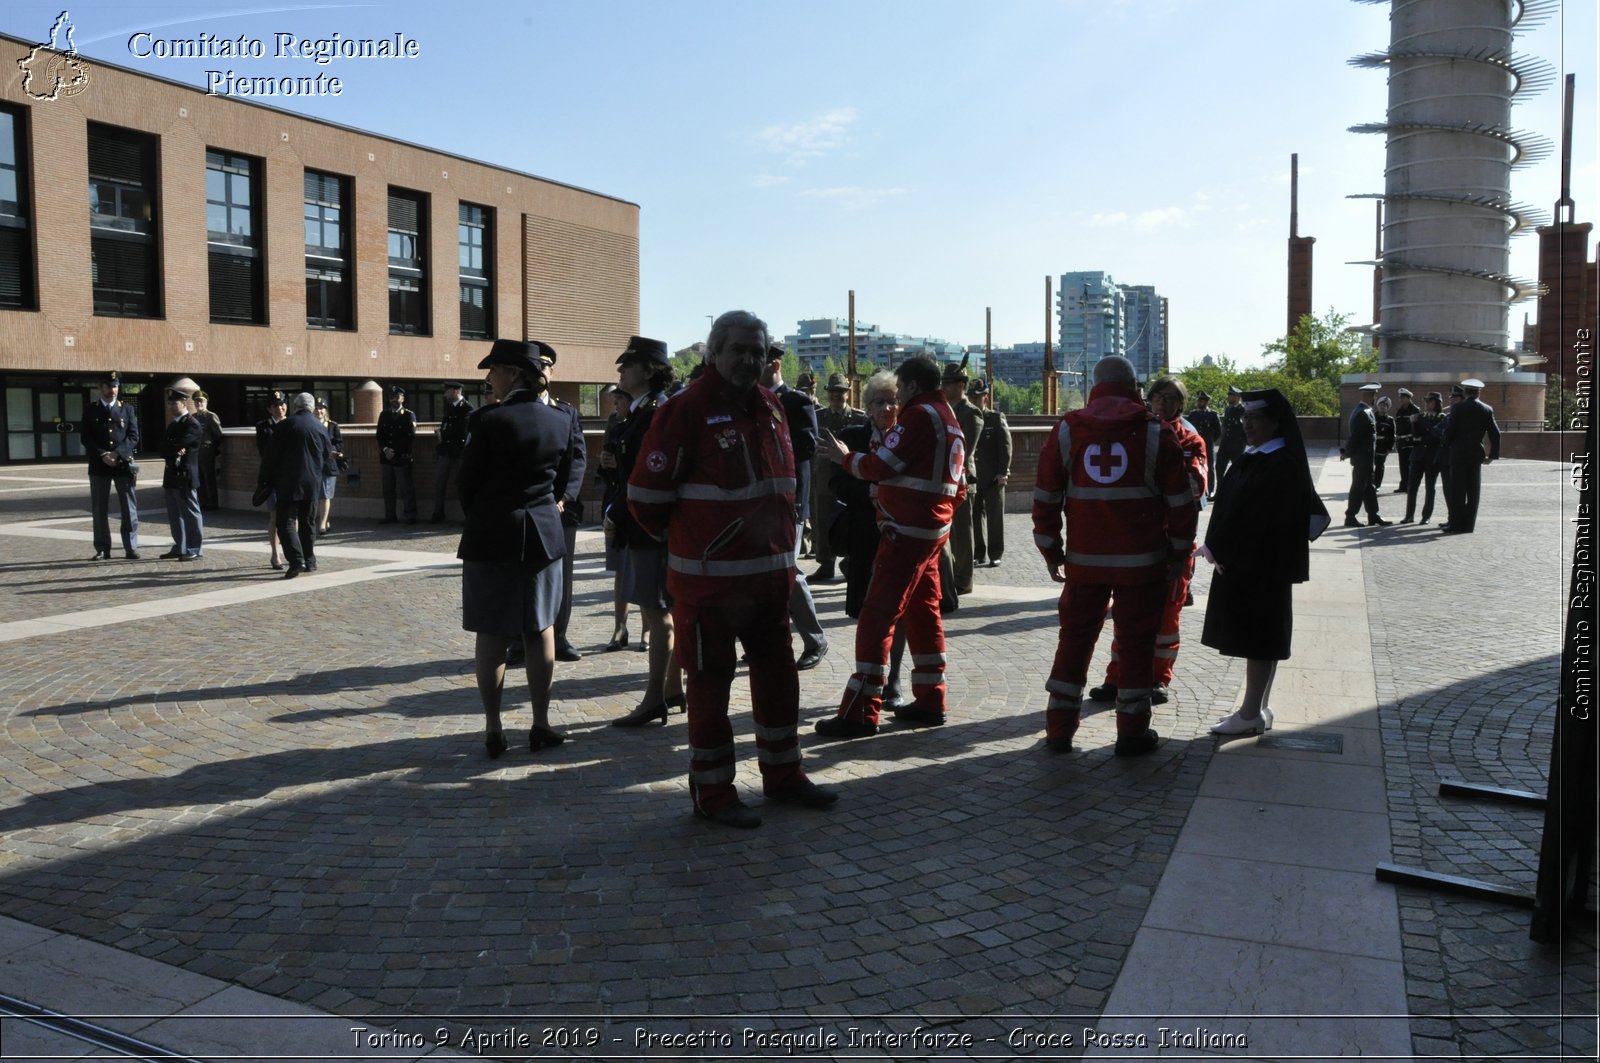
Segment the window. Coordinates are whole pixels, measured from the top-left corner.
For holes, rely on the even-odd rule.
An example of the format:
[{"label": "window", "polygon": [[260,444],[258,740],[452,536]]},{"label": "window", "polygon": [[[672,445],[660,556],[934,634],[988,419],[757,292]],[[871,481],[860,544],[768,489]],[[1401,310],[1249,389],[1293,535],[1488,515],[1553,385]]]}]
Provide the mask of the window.
[{"label": "window", "polygon": [[430,335],[426,266],[427,198],[424,194],[391,188],[388,197],[388,251],[390,312],[389,329],[391,334]]},{"label": "window", "polygon": [[25,138],[26,110],[0,106],[0,309],[36,309],[32,241],[30,231],[30,205],[28,193],[28,170]]},{"label": "window", "polygon": [[490,208],[460,202],[458,220],[460,301],[460,333],[463,338],[489,339],[493,332],[492,226],[493,214]]},{"label": "window", "polygon": [[213,149],[206,152],[206,199],[211,318],[212,323],[266,324],[265,285],[259,207],[263,161]]},{"label": "window", "polygon": [[159,258],[158,143],[155,136],[92,122],[87,127],[91,260],[94,313],[101,316],[161,317]]},{"label": "window", "polygon": [[349,210],[352,200],[350,178],[308,170],[304,174],[304,227],[305,231],[307,326],[313,328],[349,330],[354,328],[349,225]]}]

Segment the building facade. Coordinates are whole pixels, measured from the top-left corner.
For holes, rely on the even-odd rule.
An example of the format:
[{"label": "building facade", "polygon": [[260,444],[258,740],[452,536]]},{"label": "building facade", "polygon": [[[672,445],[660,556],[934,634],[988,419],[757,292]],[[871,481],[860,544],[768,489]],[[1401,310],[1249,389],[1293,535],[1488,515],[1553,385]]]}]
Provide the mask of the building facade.
[{"label": "building facade", "polygon": [[[961,358],[965,352],[960,344],[939,339],[885,332],[876,325],[858,321],[855,325],[855,351],[858,365],[871,364],[880,368],[895,366],[909,357],[925,355],[940,363]],[[808,371],[820,372],[828,358],[841,367],[847,364],[850,339],[850,323],[843,319],[808,319],[797,322],[797,332],[783,337],[784,346],[794,353]],[[974,372],[981,371],[981,355],[974,363]]]},{"label": "building facade", "polygon": [[0,371],[7,421],[0,462],[38,461],[80,454],[76,426],[101,374],[115,368],[148,429],[160,426],[160,386],[186,376],[208,391],[225,425],[253,424],[267,390],[310,390],[329,396],[336,420],[354,420],[353,393],[365,381],[405,384],[419,415],[428,420],[447,378],[479,387],[477,364],[496,337],[539,338],[559,351],[557,392],[614,377],[612,362],[639,324],[639,208],[632,202],[92,61],[79,90],[42,98],[15,73],[36,46],[0,35]]},{"label": "building facade", "polygon": [[1158,374],[1168,364],[1168,302],[1150,285],[1120,285],[1107,273],[1095,270],[1061,274],[1057,299],[1059,341],[1055,358],[1057,367],[1085,379],[1095,362],[1109,354],[1130,358],[1142,380]]}]

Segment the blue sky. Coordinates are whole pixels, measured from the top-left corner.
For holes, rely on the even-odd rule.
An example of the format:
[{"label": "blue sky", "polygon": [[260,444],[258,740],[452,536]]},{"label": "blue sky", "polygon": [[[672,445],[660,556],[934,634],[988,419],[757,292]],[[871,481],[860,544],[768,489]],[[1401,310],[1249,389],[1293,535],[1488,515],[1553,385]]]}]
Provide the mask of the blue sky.
[{"label": "blue sky", "polygon": [[[1382,190],[1383,139],[1349,133],[1347,127],[1384,118],[1384,74],[1347,65],[1349,57],[1387,47],[1387,8],[1344,0],[1004,0],[1000,2],[619,0],[441,3],[294,4],[121,0],[68,4],[81,54],[199,87],[217,67],[248,76],[335,74],[345,83],[342,96],[287,100],[288,109],[621,197],[641,205],[641,330],[679,348],[703,337],[709,315],[740,306],[762,314],[780,336],[805,317],[845,316],[849,289],[856,290],[858,317],[894,331],[981,344],[985,309],[992,306],[996,344],[1041,340],[1045,329],[1044,276],[1103,269],[1121,283],[1153,285],[1170,300],[1173,365],[1223,353],[1249,365],[1284,330],[1290,153],[1300,153],[1300,234],[1316,236],[1314,306],[1370,320],[1370,268],[1344,264],[1373,254],[1373,203],[1346,196]],[[1600,165],[1596,161],[1596,4],[1565,0],[1552,20],[1519,37],[1518,49],[1579,77],[1573,181],[1579,219],[1600,220]],[[403,33],[421,48],[416,60],[272,60],[276,32],[366,39]],[[141,30],[163,39],[245,35],[267,41],[269,59],[137,58],[128,39]],[[0,18],[5,33],[42,40],[63,4],[10,0]],[[1513,175],[1513,197],[1547,211],[1559,193],[1557,156]],[[1518,103],[1514,124],[1559,140],[1560,86]],[[1536,275],[1536,236],[1512,241],[1512,272]],[[1534,305],[1512,307],[1514,329]]]}]

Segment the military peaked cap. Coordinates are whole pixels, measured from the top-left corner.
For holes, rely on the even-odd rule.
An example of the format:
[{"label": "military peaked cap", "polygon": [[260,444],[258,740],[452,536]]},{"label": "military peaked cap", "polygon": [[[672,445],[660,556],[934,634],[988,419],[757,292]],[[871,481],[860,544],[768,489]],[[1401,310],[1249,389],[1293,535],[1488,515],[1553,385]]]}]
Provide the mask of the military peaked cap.
[{"label": "military peaked cap", "polygon": [[648,365],[653,363],[665,367],[671,366],[666,346],[663,341],[635,335],[631,337],[627,347],[615,361],[616,365],[621,366],[633,362]]},{"label": "military peaked cap", "polygon": [[489,353],[478,365],[478,369],[487,369],[496,365],[503,365],[543,375],[546,368],[556,363],[557,355],[555,350],[541,341],[533,340],[525,342],[507,339],[496,339]]}]

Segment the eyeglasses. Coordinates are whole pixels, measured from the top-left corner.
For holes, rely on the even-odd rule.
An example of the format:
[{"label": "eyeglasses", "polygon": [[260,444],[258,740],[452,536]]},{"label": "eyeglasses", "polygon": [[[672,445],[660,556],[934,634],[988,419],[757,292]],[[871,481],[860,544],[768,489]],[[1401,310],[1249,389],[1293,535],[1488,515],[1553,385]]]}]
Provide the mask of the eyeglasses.
[{"label": "eyeglasses", "polygon": [[898,407],[899,403],[897,399],[891,398],[887,399],[874,399],[867,402],[867,407]]}]

